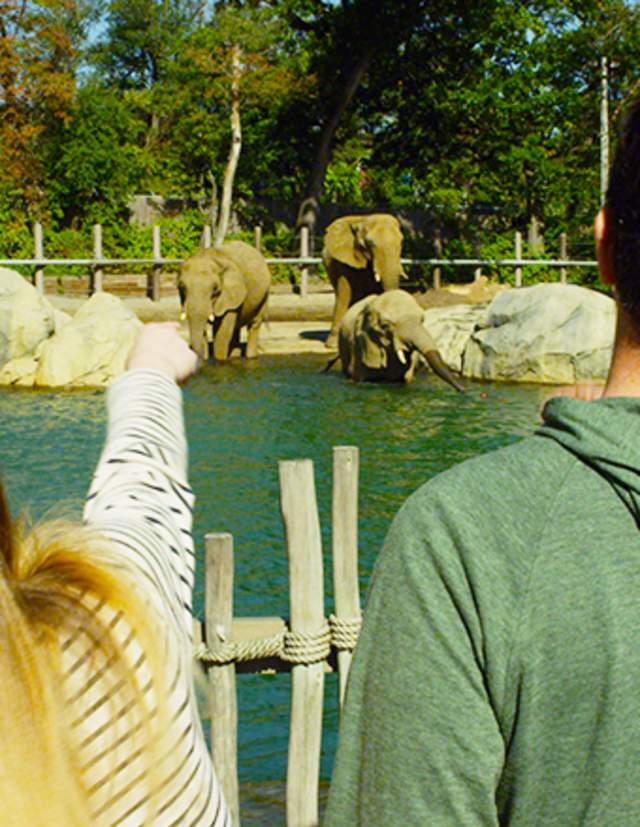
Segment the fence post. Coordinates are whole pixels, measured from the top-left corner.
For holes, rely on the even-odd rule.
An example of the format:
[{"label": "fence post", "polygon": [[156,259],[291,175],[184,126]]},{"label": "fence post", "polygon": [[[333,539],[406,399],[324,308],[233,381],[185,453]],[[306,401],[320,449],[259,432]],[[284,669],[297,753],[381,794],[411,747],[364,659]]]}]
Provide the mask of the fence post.
[{"label": "fence post", "polygon": [[[442,240],[442,236],[440,228],[436,228],[434,232],[434,240],[433,240],[435,255],[437,259],[441,259],[443,249]],[[436,266],[433,271],[433,287],[438,290],[441,286],[441,266]]]},{"label": "fence post", "polygon": [[[94,265],[91,269],[90,273],[89,288],[89,295],[103,290],[103,269],[98,265]],[[102,235],[102,226],[99,224],[93,224],[93,258],[98,261],[103,258]]]},{"label": "fence post", "polygon": [[[285,531],[289,564],[290,592],[290,632],[313,635],[324,626],[323,574],[321,540],[312,462],[305,459],[279,462],[281,508]],[[317,827],[319,819],[318,800],[324,681],[324,661],[310,664],[295,664],[292,668],[292,689],[287,781],[287,827]]]},{"label": "fence post", "polygon": [[261,250],[262,230],[262,226],[256,225],[254,229],[254,243],[257,250],[259,251]]},{"label": "fence post", "polygon": [[[34,257],[37,259],[44,259],[43,230],[42,226],[39,222],[35,222],[33,227],[34,239]],[[44,265],[36,266],[34,273],[34,284],[39,293],[44,294]]]},{"label": "fence post", "polygon": [[[353,446],[334,446],[333,451],[332,547],[334,601],[336,618],[345,621],[359,621],[361,616],[358,576],[358,535],[357,531],[359,455],[358,448]],[[347,680],[352,658],[352,652],[346,649],[339,649],[337,658],[339,674],[339,703],[341,712],[343,707]]]},{"label": "fence post", "polygon": [[[476,258],[481,260],[481,239],[479,234],[476,234],[474,246]],[[481,265],[474,270],[474,281],[478,281],[482,274],[482,270]]]},{"label": "fence post", "polygon": [[201,244],[203,249],[210,249],[212,242],[212,235],[211,224],[207,223],[203,225],[203,230],[201,238]]},{"label": "fence post", "polygon": [[[522,260],[522,236],[521,232],[517,231],[515,233],[515,260]],[[516,265],[515,272],[515,287],[522,287],[522,268]]]},{"label": "fence post", "polygon": [[[155,302],[160,298],[160,282],[161,266],[158,264],[154,264],[151,271],[148,276],[147,281],[147,296]],[[154,260],[158,261],[161,257],[161,231],[160,226],[154,224],[152,228],[153,238],[153,251],[152,256]]]},{"label": "fence post", "polygon": [[[309,228],[305,225],[300,226],[300,258],[306,258],[309,256]],[[308,290],[308,266],[302,266],[300,273],[300,295],[303,299],[307,296]]]},{"label": "fence post", "polygon": [[[212,724],[211,743],[214,767],[235,827],[240,826],[237,763],[237,708],[235,663],[221,665],[212,665],[209,670],[211,717]],[[233,538],[229,533],[205,535],[206,566],[205,573],[205,603],[206,641],[209,649],[213,654],[230,639],[233,613]]]},{"label": "fence post", "polygon": [[[568,260],[568,251],[567,234],[563,232],[560,235],[560,260]],[[566,283],[567,279],[567,269],[564,267],[560,267],[560,283]]]}]

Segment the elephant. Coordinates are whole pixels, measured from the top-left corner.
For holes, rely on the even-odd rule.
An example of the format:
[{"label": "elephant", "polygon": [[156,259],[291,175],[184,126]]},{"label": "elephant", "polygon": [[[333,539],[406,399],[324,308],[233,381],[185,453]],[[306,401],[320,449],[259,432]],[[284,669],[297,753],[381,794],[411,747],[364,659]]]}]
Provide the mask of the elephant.
[{"label": "elephant", "polygon": [[401,265],[402,234],[399,222],[394,216],[385,214],[344,216],[332,222],[326,230],[322,255],[323,262],[336,295],[330,334],[325,343],[328,348],[335,348],[341,321],[348,308],[367,295],[399,288],[400,278],[405,275]]},{"label": "elephant", "polygon": [[208,321],[213,321],[213,354],[216,361],[226,361],[234,347],[240,347],[240,327],[247,326],[246,358],[257,357],[259,330],[264,316],[271,283],[271,274],[263,256],[252,246],[241,241],[231,241],[219,247],[200,250],[183,262],[180,268],[177,284],[181,303],[188,322],[190,343],[193,350],[205,361],[208,356],[207,327]]},{"label": "elephant", "polygon": [[424,312],[412,295],[402,289],[398,289],[366,297],[350,307],[342,320],[339,331],[339,352],[343,373],[355,381],[388,382],[411,382],[420,363],[425,361],[438,376],[460,392],[464,392],[464,387],[455,379],[439,353],[436,343],[423,325]]}]

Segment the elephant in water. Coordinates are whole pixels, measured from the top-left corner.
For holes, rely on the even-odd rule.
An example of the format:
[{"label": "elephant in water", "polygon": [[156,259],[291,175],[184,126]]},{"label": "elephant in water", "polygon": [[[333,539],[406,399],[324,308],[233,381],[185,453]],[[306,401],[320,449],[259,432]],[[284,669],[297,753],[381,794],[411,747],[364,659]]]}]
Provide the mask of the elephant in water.
[{"label": "elephant in water", "polygon": [[399,222],[394,216],[385,214],[345,216],[334,221],[326,230],[322,255],[323,261],[336,295],[331,331],[326,342],[327,348],[334,348],[337,343],[339,326],[348,308],[367,295],[399,288],[400,278],[404,275],[401,264],[402,235]]},{"label": "elephant in water", "polygon": [[412,295],[399,289],[366,297],[349,308],[342,321],[339,331],[339,356],[344,374],[358,381],[411,382],[417,367],[422,362],[428,363],[435,373],[457,390],[463,392],[464,388],[454,377],[442,358],[433,339],[423,325],[424,312]]},{"label": "elephant in water", "polygon": [[265,311],[271,283],[271,274],[263,257],[252,245],[239,241],[231,241],[219,247],[201,250],[183,262],[180,269],[177,284],[181,302],[188,321],[191,348],[205,361],[208,357],[207,334],[207,323],[213,321],[213,353],[216,361],[223,361],[228,359],[234,347],[240,347],[240,328],[247,326],[246,358],[257,357],[259,330]]}]

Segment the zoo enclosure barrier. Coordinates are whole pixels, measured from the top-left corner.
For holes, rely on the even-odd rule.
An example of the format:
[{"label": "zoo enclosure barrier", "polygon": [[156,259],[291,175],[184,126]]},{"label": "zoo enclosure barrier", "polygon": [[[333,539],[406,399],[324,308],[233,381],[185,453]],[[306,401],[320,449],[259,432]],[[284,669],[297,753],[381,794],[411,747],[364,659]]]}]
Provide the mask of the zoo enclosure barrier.
[{"label": "zoo enclosure barrier", "polygon": [[[160,297],[160,278],[163,267],[180,265],[184,258],[163,258],[161,252],[161,230],[159,225],[152,225],[152,257],[142,259],[119,259],[103,257],[102,224],[93,225],[93,258],[56,259],[44,257],[43,226],[37,222],[34,226],[34,258],[0,259],[0,266],[33,266],[32,280],[39,292],[44,293],[44,267],[57,265],[89,268],[89,294],[103,290],[106,268],[127,265],[149,266],[146,285],[146,295],[156,302]],[[443,266],[464,267],[474,267],[474,279],[479,279],[483,266],[502,266],[514,269],[514,282],[516,287],[522,286],[522,269],[529,266],[545,266],[559,269],[559,279],[562,284],[566,282],[568,268],[597,267],[596,260],[572,260],[568,258],[566,233],[560,235],[560,258],[555,260],[523,258],[523,245],[522,232],[516,231],[514,237],[514,257],[501,259],[481,258],[458,259],[442,257],[442,241],[437,235],[434,242],[437,257],[432,258],[402,259],[402,265],[420,265],[432,267],[433,287],[441,287],[441,270]],[[310,254],[309,232],[307,227],[301,227],[299,236],[300,254],[295,257],[267,257],[266,262],[271,265],[287,264],[300,267],[299,292],[301,297],[306,297],[309,290],[309,267],[323,263],[321,258]],[[212,247],[211,226],[204,225],[200,244],[205,248]],[[262,229],[258,225],[254,230],[254,242],[257,249],[261,249]]]},{"label": "zoo enclosure barrier", "polygon": [[195,646],[195,656],[208,670],[208,688],[211,719],[213,762],[236,827],[240,825],[237,761],[237,732],[236,671],[261,672],[291,672],[291,706],[286,791],[286,827],[316,827],[319,823],[319,781],[325,672],[338,670],[339,703],[342,708],[348,673],[361,622],[358,571],[357,527],[359,452],[355,446],[333,447],[332,544],[334,614],[325,618],[322,546],[312,461],[308,459],[279,461],[280,503],[287,549],[290,591],[288,624],[281,618],[233,618],[233,541],[230,534],[207,534],[205,538],[206,559],[205,578],[205,621],[195,621],[196,640],[204,636]]}]

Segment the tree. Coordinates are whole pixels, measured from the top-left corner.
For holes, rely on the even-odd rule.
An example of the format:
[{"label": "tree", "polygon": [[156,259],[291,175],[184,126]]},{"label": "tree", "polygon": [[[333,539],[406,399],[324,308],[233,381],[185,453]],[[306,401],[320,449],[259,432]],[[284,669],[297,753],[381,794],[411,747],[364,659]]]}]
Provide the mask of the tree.
[{"label": "tree", "polygon": [[2,158],[0,169],[0,184],[19,208],[34,218],[42,216],[47,210],[46,195],[43,186],[42,146],[50,135],[70,118],[76,88],[75,73],[80,57],[79,43],[91,8],[82,0],[20,0],[0,0],[0,151]]}]

